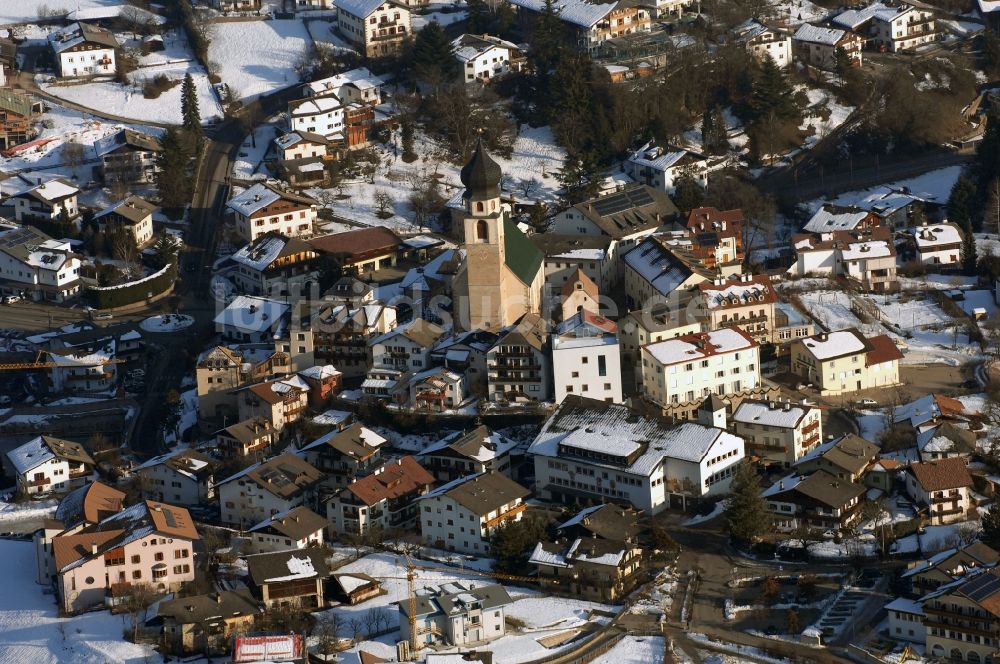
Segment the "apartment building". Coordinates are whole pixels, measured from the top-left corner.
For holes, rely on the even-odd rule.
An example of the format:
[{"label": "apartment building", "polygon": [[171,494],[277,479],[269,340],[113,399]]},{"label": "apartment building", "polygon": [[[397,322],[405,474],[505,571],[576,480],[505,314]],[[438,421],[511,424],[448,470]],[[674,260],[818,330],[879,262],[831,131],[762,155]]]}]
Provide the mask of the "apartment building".
[{"label": "apartment building", "polygon": [[896,261],[897,255],[889,228],[878,227],[870,230],[825,232],[817,235],[793,235],[792,245],[796,255],[796,262],[788,271],[798,276],[826,275],[846,278],[856,283],[861,289],[872,292],[892,292],[898,289]]},{"label": "apartment building", "polygon": [[612,241],[605,236],[568,235],[546,232],[529,235],[529,239],[544,255],[544,272],[546,296],[554,299],[579,269],[597,286],[598,292],[609,292],[619,280],[616,266],[611,259],[610,246]]},{"label": "apartment building", "polygon": [[90,24],[75,22],[61,30],[49,34],[48,39],[51,50],[56,63],[56,70],[60,78],[99,76],[113,76],[116,71],[116,60],[119,44],[111,31]]},{"label": "apartment building", "polygon": [[559,324],[551,337],[553,383],[556,402],[560,402],[567,394],[579,394],[586,397],[617,403],[623,400],[620,351],[617,326],[614,322],[596,314],[583,310]]},{"label": "apartment building", "polygon": [[15,221],[29,223],[35,219],[44,221],[67,220],[76,220],[79,215],[78,199],[79,189],[74,185],[60,178],[56,178],[44,181],[39,181],[15,192],[9,197],[14,206]]},{"label": "apartment building", "polygon": [[268,420],[261,417],[255,417],[240,421],[221,430],[216,433],[216,445],[223,456],[228,458],[252,456],[257,459],[267,456],[272,444],[276,441],[279,433]]},{"label": "apartment building", "polygon": [[154,183],[158,169],[157,160],[162,148],[161,142],[157,137],[128,128],[124,128],[94,142],[95,155],[101,160],[101,172],[103,180],[107,183]]},{"label": "apartment building", "polygon": [[0,229],[0,295],[16,295],[35,301],[65,302],[78,294],[81,288],[80,273],[82,265],[80,258],[72,251],[71,243],[61,240],[55,240],[31,226]]},{"label": "apartment building", "polygon": [[61,439],[47,436],[39,436],[7,452],[6,456],[9,463],[8,470],[16,481],[17,493],[22,496],[31,496],[56,492],[68,492],[89,482],[94,473],[95,463],[81,444]]},{"label": "apartment building", "polygon": [[480,82],[485,83],[519,69],[524,60],[519,47],[515,44],[487,34],[478,35],[464,34],[452,41],[452,51],[461,68],[461,80],[466,83]]},{"label": "apartment building", "polygon": [[200,354],[196,362],[196,382],[200,416],[206,418],[220,417],[227,415],[234,419],[238,410],[238,388],[251,382],[265,380],[290,372],[289,355],[266,349],[241,349],[219,345]]},{"label": "apartment building", "polygon": [[533,566],[540,586],[546,591],[592,601],[615,603],[635,589],[642,579],[641,569],[642,549],[638,543],[592,538],[577,538],[569,542],[538,542],[527,562]]},{"label": "apartment building", "polygon": [[192,507],[206,505],[215,498],[214,474],[220,465],[210,457],[194,449],[186,448],[155,457],[138,466],[134,471],[141,479],[142,497],[162,501],[168,501],[172,504]]},{"label": "apartment building", "polygon": [[309,547],[322,545],[324,541],[324,532],[328,525],[326,519],[305,506],[301,505],[284,512],[280,512],[247,529],[252,553],[263,553],[296,549],[300,550]]},{"label": "apartment building", "polygon": [[[653,12],[652,6],[634,2],[595,4],[582,0],[568,0],[560,6],[559,17],[576,40],[578,48],[595,54],[601,51],[603,42],[637,33],[650,32]],[[518,15],[525,28],[530,30],[530,26],[545,9],[545,3],[541,0],[517,0],[511,3],[517,10]]]},{"label": "apartment building", "polygon": [[795,474],[781,479],[762,493],[773,519],[775,528],[780,532],[791,532],[801,527],[822,532],[848,528],[860,518],[860,509],[866,486],[838,478],[821,469],[807,476]]},{"label": "apartment building", "polygon": [[778,300],[778,296],[768,275],[736,275],[698,284],[699,301],[706,317],[706,325],[712,330],[736,326],[760,344],[771,343],[776,326],[775,307]]},{"label": "apartment building", "polygon": [[967,461],[959,457],[953,457],[909,464],[905,476],[905,485],[907,493],[921,508],[921,513],[933,526],[966,520],[967,515],[974,506],[971,497],[973,483],[967,468]]},{"label": "apartment building", "polygon": [[162,601],[157,606],[157,616],[163,623],[163,638],[167,651],[172,654],[181,655],[203,654],[210,656],[223,656],[228,650],[233,639],[237,634],[251,632],[263,611],[246,587],[239,589]]},{"label": "apartment building", "polygon": [[452,433],[422,450],[418,457],[423,467],[434,476],[435,481],[447,483],[468,475],[492,472],[510,475],[511,465],[511,452],[517,447],[518,443],[495,432],[491,432],[486,426],[480,425],[468,431]]},{"label": "apartment building", "polygon": [[486,360],[487,364],[488,398],[492,403],[524,403],[547,400],[551,394],[551,359],[548,350],[548,323],[535,314],[525,314],[516,324],[500,331],[498,340],[487,352]]},{"label": "apartment building", "polygon": [[312,198],[302,195],[284,191],[265,183],[256,183],[227,201],[227,209],[232,211],[237,234],[245,241],[252,242],[263,235],[272,232],[280,233],[286,237],[307,237],[313,234],[319,203]]},{"label": "apartment building", "polygon": [[[494,640],[503,637],[506,633],[505,608],[514,602],[500,584],[484,584],[455,581],[416,595],[414,624],[418,632],[416,639],[419,643],[430,644],[440,642],[449,646],[465,646]],[[411,642],[410,601],[404,600],[397,603],[400,615],[400,641]]]},{"label": "apartment building", "polygon": [[299,453],[304,459],[324,474],[324,486],[338,489],[346,486],[356,479],[374,472],[382,463],[382,447],[387,443],[386,439],[359,423],[353,423],[345,428],[332,430],[302,447]]},{"label": "apartment building", "polygon": [[408,530],[417,526],[419,497],[426,494],[435,481],[433,476],[411,456],[404,456],[397,461],[375,468],[372,473],[352,482],[327,502],[327,516],[331,530],[339,535],[360,536],[373,532],[383,532],[388,536],[390,532]]},{"label": "apartment building", "polygon": [[320,311],[311,321],[311,330],[314,336],[314,352],[317,360],[333,364],[342,374],[345,379],[366,375],[370,364],[369,352],[373,339],[382,337],[397,326],[397,310],[376,300],[359,305],[339,304]]},{"label": "apartment building", "polygon": [[746,454],[758,457],[765,463],[787,468],[803,457],[806,453],[823,440],[821,410],[817,407],[804,401],[798,403],[745,399],[734,409],[731,426],[733,433],[745,440]]},{"label": "apartment building", "polygon": [[628,156],[623,165],[623,169],[632,179],[670,195],[676,192],[676,182],[683,177],[690,177],[703,188],[707,187],[709,174],[728,164],[728,159],[723,157],[709,157],[685,148],[674,147],[667,145],[657,145],[654,141],[650,141]]},{"label": "apartment building", "polygon": [[98,213],[94,218],[101,231],[109,235],[119,232],[125,233],[137,247],[142,247],[152,241],[154,229],[152,218],[158,207],[138,196],[130,196],[125,199],[115,203]]},{"label": "apartment building", "polygon": [[785,68],[792,63],[792,40],[790,34],[777,28],[770,27],[752,18],[733,29],[733,33],[737,42],[744,45],[748,52],[758,61],[762,61],[766,58],[770,58],[778,67]]},{"label": "apartment building", "polygon": [[[235,267],[227,275],[240,294],[278,297],[287,296],[298,296],[311,297],[318,296],[321,256],[311,245],[298,238],[285,236],[278,233],[266,233],[229,256]],[[314,287],[317,292],[309,292]]]},{"label": "apartment building", "polygon": [[622,258],[626,306],[629,310],[642,309],[664,305],[676,310],[690,297],[693,290],[698,284],[713,279],[717,274],[689,261],[683,260],[665,236],[645,238]]},{"label": "apartment building", "polygon": [[880,450],[878,446],[854,434],[848,434],[836,439],[825,442],[810,450],[794,464],[797,471],[803,474],[808,474],[821,469],[840,480],[860,483],[867,473],[878,461]]},{"label": "apartment building", "polygon": [[889,336],[883,335],[867,338],[854,328],[819,334],[794,341],[790,347],[791,371],[816,387],[823,396],[844,394],[900,384],[898,362],[904,356]]},{"label": "apartment building", "polygon": [[389,0],[339,0],[337,4],[337,30],[347,41],[356,46],[367,58],[377,58],[396,54],[404,40],[411,34],[411,12],[405,4]]},{"label": "apartment building", "polygon": [[804,23],[797,29],[792,38],[793,54],[796,60],[822,69],[831,70],[837,68],[838,52],[842,51],[853,65],[861,67],[863,59],[862,53],[865,42],[865,38],[850,31]]},{"label": "apartment building", "polygon": [[531,493],[528,489],[502,474],[495,472],[463,477],[448,483],[419,498],[421,537],[429,546],[476,555],[488,553],[490,538],[494,530],[505,523],[519,521],[526,507],[524,500]]},{"label": "apartment building", "polygon": [[677,417],[695,419],[697,408],[704,399],[713,394],[743,396],[761,392],[760,365],[758,344],[739,327],[729,327],[705,333],[699,333],[653,343],[642,347],[641,360],[642,390],[645,397],[663,409],[664,413]]},{"label": "apartment building", "polygon": [[926,631],[925,649],[928,655],[936,658],[967,662],[984,662],[993,661],[1000,644],[1000,569],[980,569],[966,576],[965,580],[929,596],[923,603],[923,625]]},{"label": "apartment building", "polygon": [[725,494],[737,465],[744,457],[743,439],[719,429],[688,422],[676,426],[664,418],[647,416],[626,406],[568,395],[555,409],[527,451],[534,459],[537,492],[542,499],[571,504],[612,502],[631,505],[649,513],[657,513],[670,507],[683,509],[705,496]]},{"label": "apartment building", "polygon": [[924,44],[931,43],[939,39],[933,12],[925,6],[919,7],[903,2],[889,2],[875,1],[864,7],[846,10],[833,17],[832,23],[838,26],[867,36],[868,43],[873,44],[882,51],[897,52],[912,50]]},{"label": "apartment building", "polygon": [[242,527],[249,527],[277,514],[287,512],[300,505],[313,506],[319,486],[323,479],[323,473],[294,454],[285,453],[251,466],[217,483],[216,490],[220,507],[220,520],[224,523]]},{"label": "apartment building", "polygon": [[192,519],[186,508],[148,500],[128,507],[103,518],[98,522],[71,527],[51,537],[51,546],[41,554],[51,557],[51,566],[54,571],[53,581],[61,611],[74,613],[118,603],[133,585],[147,585],[159,593],[175,592],[195,578],[193,554],[194,542],[200,538]]},{"label": "apartment building", "polygon": [[240,390],[238,402],[238,416],[240,421],[256,418],[263,418],[275,429],[280,432],[285,426],[303,417],[308,406],[310,388],[308,384],[297,375],[286,378],[282,378],[255,384]]},{"label": "apartment building", "polygon": [[916,256],[921,264],[932,267],[958,266],[961,262],[963,238],[963,232],[956,224],[945,222],[932,225],[925,224],[919,227],[911,229]]}]

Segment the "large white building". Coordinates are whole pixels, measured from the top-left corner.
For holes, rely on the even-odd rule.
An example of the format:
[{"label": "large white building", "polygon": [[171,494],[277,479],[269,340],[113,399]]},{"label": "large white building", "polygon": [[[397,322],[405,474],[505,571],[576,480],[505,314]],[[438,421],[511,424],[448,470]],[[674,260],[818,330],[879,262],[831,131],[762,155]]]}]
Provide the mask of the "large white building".
[{"label": "large white building", "polygon": [[79,188],[60,178],[55,178],[50,180],[40,181],[12,194],[15,216],[15,220],[19,222],[29,222],[33,219],[50,220],[74,220],[79,216],[78,199]]},{"label": "large white building", "polygon": [[617,403],[622,401],[622,387],[618,327],[614,322],[584,309],[562,323],[551,336],[553,379],[556,402],[560,402],[567,394],[576,394],[590,398]]},{"label": "large white building", "polygon": [[528,453],[534,457],[536,492],[540,498],[569,504],[612,502],[627,503],[652,514],[671,507],[682,507],[704,496],[725,494],[736,466],[744,457],[744,444],[742,439],[723,430],[690,422],[672,426],[666,419],[645,416],[625,406],[570,396],[559,404],[529,448]]},{"label": "large white building", "polygon": [[677,416],[695,418],[698,405],[709,395],[740,395],[757,390],[761,386],[758,344],[746,333],[737,326],[704,333],[699,333],[653,343],[643,347],[641,355],[642,389],[648,399]]},{"label": "large white building", "polygon": [[918,260],[924,265],[931,266],[948,266],[957,265],[961,262],[963,234],[956,224],[944,222],[936,224],[920,226],[911,230]]},{"label": "large white building", "polygon": [[487,34],[479,35],[465,34],[452,41],[453,54],[462,68],[461,76],[464,83],[479,81],[486,82],[511,72],[511,59],[519,57],[520,51],[515,44]]},{"label": "large white building", "polygon": [[81,486],[93,475],[94,461],[80,444],[47,436],[39,436],[10,451],[6,455],[15,477],[18,494],[29,496],[53,492],[65,492]]},{"label": "large white building", "polygon": [[839,14],[832,19],[833,24],[861,34],[867,33],[869,42],[873,43],[881,49],[893,52],[906,51],[937,40],[938,36],[935,26],[934,14],[927,8],[920,8],[906,3],[892,4],[876,1],[859,9],[849,9]]},{"label": "large white building", "polygon": [[450,551],[457,551],[477,555],[489,552],[489,540],[493,532],[504,523],[520,521],[526,508],[524,501],[531,491],[502,474],[492,472],[465,476],[441,486],[420,498],[419,518],[421,535],[427,545]]},{"label": "large white building", "polygon": [[327,93],[320,96],[313,96],[289,102],[288,109],[290,130],[301,134],[316,134],[330,140],[344,138],[344,108],[339,98],[333,94]]},{"label": "large white building", "polygon": [[672,195],[676,189],[676,181],[683,176],[689,176],[702,187],[707,187],[709,173],[727,166],[729,159],[724,157],[708,157],[687,149],[658,146],[650,141],[630,155],[624,163],[624,171],[636,181]]},{"label": "large white building", "polygon": [[[414,606],[416,610],[414,623],[418,632],[417,638],[419,642],[429,644],[440,641],[450,646],[462,646],[478,644],[503,637],[506,633],[505,607],[513,602],[503,586],[496,584],[487,585],[458,581],[445,584],[439,588],[425,589],[417,594]],[[400,614],[400,639],[407,642],[411,641],[409,613],[411,602],[404,600],[397,603]]]},{"label": "large white building", "polygon": [[135,469],[135,473],[142,478],[143,497],[158,500],[168,500],[173,504],[189,506],[207,505],[214,497],[214,472],[218,465],[212,458],[191,448],[184,448],[150,459]]},{"label": "large white building", "polygon": [[81,261],[72,251],[69,243],[51,238],[33,227],[25,226],[0,230],[0,294],[22,296],[35,300],[64,301],[79,293]]},{"label": "large white building", "polygon": [[255,464],[219,482],[216,487],[220,509],[220,520],[224,523],[249,528],[276,514],[287,512],[298,506],[314,506],[317,491],[324,477],[323,473],[294,454],[285,453],[261,463]]},{"label": "large white building", "polygon": [[288,237],[307,237],[313,234],[319,203],[310,197],[283,191],[264,183],[257,183],[227,201],[227,208],[233,212],[237,233],[248,243],[267,233],[276,232]]},{"label": "large white building", "polygon": [[56,67],[59,77],[82,77],[102,75],[110,76],[116,73],[116,51],[120,46],[111,31],[83,23],[74,23],[63,29],[49,35],[49,43],[57,63]]},{"label": "large white building", "polygon": [[787,467],[796,462],[822,440],[822,421],[820,409],[814,404],[769,401],[748,399],[742,401],[732,414],[732,431],[744,439],[747,453],[760,457],[764,461]]},{"label": "large white building", "polygon": [[756,60],[761,61],[769,56],[779,68],[786,68],[792,61],[792,41],[790,33],[771,28],[756,20],[751,18],[732,30],[737,42],[744,45],[748,51]]},{"label": "large white building", "polygon": [[405,4],[391,0],[337,0],[337,28],[345,39],[362,50],[362,55],[372,58],[382,57],[395,54],[404,40],[411,32],[411,13]]}]

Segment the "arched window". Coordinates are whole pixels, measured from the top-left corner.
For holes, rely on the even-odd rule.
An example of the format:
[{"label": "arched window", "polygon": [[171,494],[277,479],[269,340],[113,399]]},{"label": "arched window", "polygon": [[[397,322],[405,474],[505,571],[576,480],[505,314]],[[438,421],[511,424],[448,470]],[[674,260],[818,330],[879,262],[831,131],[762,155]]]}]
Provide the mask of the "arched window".
[{"label": "arched window", "polygon": [[[488,241],[489,237],[489,230],[487,222],[484,220],[479,220],[476,225],[476,239],[479,241]],[[481,203],[476,204],[480,206],[483,204]]]},{"label": "arched window", "polygon": [[479,201],[480,202],[476,202],[476,212],[483,212],[484,210],[484,206],[483,202]]},{"label": "arched window", "polygon": [[979,654],[975,651],[969,650],[966,661],[975,664],[980,664],[981,660]]}]

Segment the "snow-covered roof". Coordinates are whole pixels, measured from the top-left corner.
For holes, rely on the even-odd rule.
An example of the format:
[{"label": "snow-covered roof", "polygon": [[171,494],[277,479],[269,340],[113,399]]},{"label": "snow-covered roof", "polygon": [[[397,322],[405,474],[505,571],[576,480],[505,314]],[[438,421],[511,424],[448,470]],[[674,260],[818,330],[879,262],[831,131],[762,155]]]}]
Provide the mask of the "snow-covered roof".
[{"label": "snow-covered roof", "polygon": [[925,249],[932,249],[940,246],[960,244],[962,241],[962,236],[956,224],[945,223],[930,225],[911,229],[918,250]]},{"label": "snow-covered roof", "polygon": [[275,235],[270,235],[262,238],[258,241],[249,243],[238,250],[230,257],[233,261],[257,271],[263,271],[278,257],[285,246],[286,238]]},{"label": "snow-covered roof", "polygon": [[16,448],[6,454],[17,474],[25,475],[28,471],[56,458],[43,438],[39,436]]},{"label": "snow-covered roof", "polygon": [[810,406],[788,403],[744,400],[733,414],[733,420],[737,422],[785,428],[794,428],[810,410]]},{"label": "snow-covered roof", "polygon": [[800,25],[793,37],[795,40],[826,45],[835,46],[842,40],[847,33],[843,30],[822,27],[809,24]]},{"label": "snow-covered roof", "polygon": [[832,207],[824,205],[813,215],[803,228],[805,232],[820,233],[838,230],[853,230],[868,217],[869,212],[865,210]]},{"label": "snow-covered roof", "polygon": [[881,240],[879,240],[850,243],[841,252],[842,261],[846,261],[877,258],[886,258],[894,256],[895,252],[893,247],[889,242]]},{"label": "snow-covered roof", "polygon": [[890,611],[895,611],[908,614],[924,616],[923,604],[923,600],[916,600],[904,597],[898,597],[884,606],[885,610]]},{"label": "snow-covered roof", "polygon": [[[582,0],[555,0],[552,4],[560,19],[577,26],[589,28],[599,22],[618,6],[618,2],[614,1],[604,4]],[[511,4],[521,8],[535,12],[542,12],[545,8],[545,0],[512,0]]]},{"label": "snow-covered roof", "polygon": [[[338,93],[343,86],[351,85],[359,89],[369,89],[381,87],[383,80],[364,67],[360,67],[332,76],[307,83],[306,87],[314,94],[321,94],[328,91]],[[375,2],[375,7],[385,1]],[[343,2],[337,2],[337,6],[343,6]]]},{"label": "snow-covered roof", "polygon": [[230,303],[213,321],[217,324],[243,331],[260,333],[272,329],[289,309],[289,305],[278,301],[262,297],[238,295]]},{"label": "snow-covered roof", "polygon": [[656,240],[649,237],[623,256],[625,263],[649,283],[660,295],[669,295],[691,277],[692,271]]},{"label": "snow-covered roof", "polygon": [[868,348],[866,342],[856,330],[849,329],[820,334],[805,338],[802,342],[812,355],[820,360],[825,360],[851,354],[865,352]]},{"label": "snow-covered roof", "polygon": [[60,179],[51,179],[29,187],[15,195],[22,196],[29,195],[49,202],[58,201],[71,196],[77,195],[80,192],[78,188]]},{"label": "snow-covered roof", "polygon": [[316,365],[297,372],[304,377],[319,380],[327,379],[341,374],[342,373],[331,364],[324,365]]},{"label": "snow-covered roof", "polygon": [[50,45],[54,52],[61,53],[69,49],[85,43],[95,43],[110,48],[117,48],[119,45],[113,34],[109,31],[89,24],[76,22],[71,24],[62,30],[52,33],[48,37]]},{"label": "snow-covered roof", "polygon": [[662,172],[678,164],[687,154],[696,159],[702,159],[702,156],[684,149],[666,149],[655,146],[651,141],[637,150],[629,157],[628,161],[636,165],[650,168]]},{"label": "snow-covered roof", "polygon": [[[356,17],[366,18],[380,7],[380,6],[388,0],[336,0],[335,3],[338,9]],[[400,5],[404,10],[406,5]],[[391,1],[391,4],[398,4]]]},{"label": "snow-covered roof", "polygon": [[321,96],[310,97],[293,102],[289,106],[289,113],[294,116],[306,116],[326,113],[340,108],[342,104],[339,98],[333,94],[328,93]]},{"label": "snow-covered roof", "polygon": [[754,347],[756,343],[737,327],[717,329],[710,332],[687,335],[650,344],[643,347],[646,352],[659,363],[665,365],[697,361],[707,357]]},{"label": "snow-covered roof", "polygon": [[761,493],[763,498],[770,498],[789,490],[793,489],[805,479],[805,476],[794,473],[780,479]]},{"label": "snow-covered roof", "polygon": [[[698,463],[716,446],[727,446],[741,440],[728,432],[690,422],[672,426],[661,420],[644,417],[626,406],[567,396],[549,418],[528,449],[529,454],[555,458],[572,454],[572,450],[579,450],[590,465],[602,465],[636,474],[648,476],[668,458]],[[594,453],[627,459],[627,465],[600,461]]]},{"label": "snow-covered roof", "polygon": [[858,9],[849,9],[835,16],[831,21],[840,26],[853,30],[873,19],[881,21],[890,22],[912,10],[911,6],[905,5],[898,7],[889,6],[880,2],[874,2],[866,7]]}]

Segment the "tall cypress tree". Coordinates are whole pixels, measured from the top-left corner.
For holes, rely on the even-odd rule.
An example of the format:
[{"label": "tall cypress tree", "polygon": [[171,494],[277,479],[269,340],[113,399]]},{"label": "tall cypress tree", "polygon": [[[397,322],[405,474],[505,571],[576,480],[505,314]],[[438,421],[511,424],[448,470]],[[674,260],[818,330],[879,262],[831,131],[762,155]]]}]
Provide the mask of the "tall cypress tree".
[{"label": "tall cypress tree", "polygon": [[203,131],[197,92],[192,76],[189,72],[183,80],[181,94],[182,126],[189,136],[196,140],[199,145],[203,135]]},{"label": "tall cypress tree", "polygon": [[967,223],[962,226],[963,239],[961,247],[961,258],[964,271],[970,276],[977,274],[978,254],[973,229],[970,223]]},{"label": "tall cypress tree", "polygon": [[757,472],[751,464],[745,461],[738,466],[730,488],[730,495],[727,499],[725,514],[732,540],[739,545],[750,546],[769,529],[770,521],[767,506],[762,494]]},{"label": "tall cypress tree", "polygon": [[167,130],[162,141],[162,148],[157,158],[158,170],[156,176],[156,182],[160,197],[162,206],[166,208],[182,208],[190,202],[192,193],[192,187],[190,169],[192,159],[188,144],[178,129],[172,127]]}]

